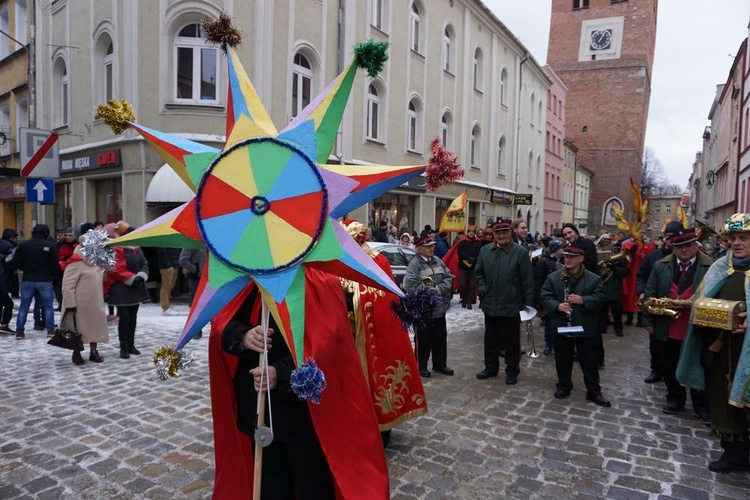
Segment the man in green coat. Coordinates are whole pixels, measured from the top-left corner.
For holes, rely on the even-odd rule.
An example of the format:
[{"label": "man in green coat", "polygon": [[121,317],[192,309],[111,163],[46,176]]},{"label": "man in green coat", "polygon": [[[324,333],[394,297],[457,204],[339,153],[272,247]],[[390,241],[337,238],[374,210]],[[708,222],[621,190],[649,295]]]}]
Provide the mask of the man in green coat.
[{"label": "man in green coat", "polygon": [[[695,228],[683,228],[669,237],[673,252],[655,263],[648,280],[644,295],[644,300],[655,298],[683,300],[691,300],[714,260],[698,250]],[[686,400],[686,388],[677,381],[675,373],[681,349],[689,325],[690,309],[671,309],[680,313],[678,317],[662,314],[650,314],[647,307],[643,314],[643,322],[646,329],[663,346],[658,350],[661,354],[661,363],[663,378],[667,387],[667,401],[662,410],[666,414],[675,414],[684,409]],[[705,425],[711,424],[708,398],[706,392],[691,387],[690,391],[693,409],[697,418]]]},{"label": "man in green coat", "polygon": [[[586,270],[583,266],[586,249],[573,242],[564,248],[564,268],[550,274],[542,288],[541,297],[542,307],[554,313],[548,318],[556,329],[554,344],[555,359],[558,381],[554,397],[558,399],[565,399],[573,389],[572,372],[575,351],[577,353],[587,391],[586,399],[602,407],[611,407],[610,402],[604,398],[601,391],[597,353],[598,344],[597,335],[597,327],[599,311],[605,305],[606,295],[600,277],[596,274]],[[559,329],[573,326],[580,327],[578,332],[568,332]]]},{"label": "man in green coat", "polygon": [[524,248],[511,240],[511,221],[503,220],[494,224],[492,229],[495,236],[495,242],[481,247],[475,269],[479,293],[482,298],[481,305],[485,318],[484,355],[485,369],[476,375],[479,380],[497,376],[499,371],[499,358],[501,345],[505,347],[506,384],[515,386],[520,370],[520,311],[534,306],[534,282],[530,256]]}]

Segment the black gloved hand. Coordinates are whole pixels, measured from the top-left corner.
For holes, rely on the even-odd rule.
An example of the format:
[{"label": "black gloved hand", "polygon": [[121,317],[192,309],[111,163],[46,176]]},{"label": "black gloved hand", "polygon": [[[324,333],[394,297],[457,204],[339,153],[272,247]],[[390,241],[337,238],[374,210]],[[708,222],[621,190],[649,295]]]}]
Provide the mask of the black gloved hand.
[{"label": "black gloved hand", "polygon": [[66,307],[66,312],[70,312],[74,314],[77,312],[77,308],[75,307],[68,307],[67,309]]},{"label": "black gloved hand", "polygon": [[138,286],[144,283],[144,279],[140,276],[135,276],[131,284],[131,286]]}]

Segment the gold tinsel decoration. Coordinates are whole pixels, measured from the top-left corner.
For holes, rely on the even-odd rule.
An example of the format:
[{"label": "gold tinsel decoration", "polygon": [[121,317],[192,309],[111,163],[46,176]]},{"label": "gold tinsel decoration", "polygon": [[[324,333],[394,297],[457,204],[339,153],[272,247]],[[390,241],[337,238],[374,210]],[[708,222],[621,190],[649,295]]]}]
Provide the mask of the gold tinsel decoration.
[{"label": "gold tinsel decoration", "polygon": [[221,13],[218,18],[208,19],[203,21],[202,25],[204,33],[204,37],[206,41],[219,45],[226,53],[226,46],[233,47],[239,46],[242,40],[242,33],[237,27],[233,25],[231,17],[225,13]]},{"label": "gold tinsel decoration", "polygon": [[178,370],[180,366],[180,362],[182,355],[180,352],[176,352],[172,346],[168,347],[163,346],[158,348],[152,360],[153,364],[157,367],[155,368],[157,376],[162,380],[165,380],[169,378],[178,376]]},{"label": "gold tinsel decoration", "polygon": [[119,101],[110,99],[106,104],[97,106],[97,116],[103,120],[108,125],[112,128],[114,134],[119,135],[129,127],[127,121],[136,121],[132,106],[124,99]]}]

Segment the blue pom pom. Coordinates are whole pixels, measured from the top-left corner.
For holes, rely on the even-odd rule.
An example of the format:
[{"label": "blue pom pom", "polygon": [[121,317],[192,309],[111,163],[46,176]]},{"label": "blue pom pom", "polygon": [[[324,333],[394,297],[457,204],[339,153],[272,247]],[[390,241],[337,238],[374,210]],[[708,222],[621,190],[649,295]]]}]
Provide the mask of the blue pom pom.
[{"label": "blue pom pom", "polygon": [[419,287],[408,292],[397,301],[392,302],[391,306],[395,314],[401,321],[404,329],[408,329],[411,325],[417,328],[426,328],[434,310],[441,302],[442,298],[431,289],[421,284]]},{"label": "blue pom pom", "polygon": [[298,370],[293,370],[291,377],[291,387],[293,392],[303,401],[310,401],[318,405],[321,400],[321,393],[326,387],[326,382],[324,373],[317,366],[313,358],[308,358],[307,362],[303,363]]}]

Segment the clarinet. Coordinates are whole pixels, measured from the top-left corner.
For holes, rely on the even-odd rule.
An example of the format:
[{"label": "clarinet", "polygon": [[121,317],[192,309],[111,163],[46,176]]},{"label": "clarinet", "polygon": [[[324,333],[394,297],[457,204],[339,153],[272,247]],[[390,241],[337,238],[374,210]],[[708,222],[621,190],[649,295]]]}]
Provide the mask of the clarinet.
[{"label": "clarinet", "polygon": [[[570,277],[566,268],[562,273],[563,280],[564,284],[564,298],[563,302],[568,303],[568,298],[571,292],[570,287]],[[566,311],[567,319],[567,325],[568,327],[572,326],[572,310],[570,309]]]}]

